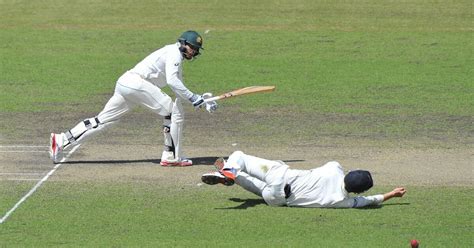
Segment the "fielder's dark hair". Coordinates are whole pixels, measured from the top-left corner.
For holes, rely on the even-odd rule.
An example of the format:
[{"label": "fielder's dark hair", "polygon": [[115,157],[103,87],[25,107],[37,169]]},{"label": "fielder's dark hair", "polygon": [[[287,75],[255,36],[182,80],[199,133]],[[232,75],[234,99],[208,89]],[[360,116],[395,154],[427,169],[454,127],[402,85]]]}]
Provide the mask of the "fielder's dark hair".
[{"label": "fielder's dark hair", "polygon": [[368,190],[369,189],[373,186],[373,182],[372,177],[369,171],[361,170],[357,170],[353,171],[350,171],[344,178],[345,188],[347,192],[357,193],[361,193]]}]

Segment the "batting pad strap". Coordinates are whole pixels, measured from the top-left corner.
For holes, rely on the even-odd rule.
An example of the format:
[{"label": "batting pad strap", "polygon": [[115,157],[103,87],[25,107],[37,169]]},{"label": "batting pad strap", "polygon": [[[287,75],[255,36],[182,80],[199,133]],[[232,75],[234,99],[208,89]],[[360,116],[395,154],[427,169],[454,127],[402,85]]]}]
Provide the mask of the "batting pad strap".
[{"label": "batting pad strap", "polygon": [[165,145],[164,148],[164,150],[170,152],[174,152],[175,151],[175,147],[173,146],[169,146]]},{"label": "batting pad strap", "polygon": [[91,128],[91,124],[90,120],[87,119],[83,121],[86,128],[89,129]]},{"label": "batting pad strap", "polygon": [[65,131],[66,138],[68,139],[69,143],[74,145],[78,143],[77,142],[73,135],[72,134],[70,130],[69,129],[66,133]]},{"label": "batting pad strap", "polygon": [[86,128],[89,129],[97,128],[99,126],[100,122],[98,118],[99,117],[94,117],[96,118],[92,118],[84,120],[83,122]]}]

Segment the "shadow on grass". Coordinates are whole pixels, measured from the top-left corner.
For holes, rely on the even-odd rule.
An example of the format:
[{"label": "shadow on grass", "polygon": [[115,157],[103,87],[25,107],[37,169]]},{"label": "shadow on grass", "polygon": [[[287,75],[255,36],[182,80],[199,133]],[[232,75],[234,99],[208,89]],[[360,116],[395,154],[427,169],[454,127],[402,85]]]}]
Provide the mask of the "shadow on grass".
[{"label": "shadow on grass", "polygon": [[303,162],[306,160],[298,160],[294,159],[296,160],[281,160],[285,163],[292,163],[299,162]]},{"label": "shadow on grass", "polygon": [[161,160],[157,159],[141,159],[139,160],[88,160],[68,161],[60,163],[62,164],[122,164],[141,163],[154,163],[159,164]]},{"label": "shadow on grass", "polygon": [[[254,207],[261,204],[266,204],[264,200],[262,199],[247,199],[233,198],[229,198],[230,201],[241,203],[240,205],[232,207],[220,208],[215,208],[218,209],[222,210],[229,209],[246,209],[252,207]],[[397,206],[410,205],[410,203],[387,203],[389,204],[385,204],[374,206],[369,206],[361,208],[356,208],[359,210],[369,210],[380,209],[384,207],[393,206]]]},{"label": "shadow on grass", "polygon": [[397,206],[410,205],[410,203],[383,203],[385,204],[377,205],[368,206],[361,208],[356,208],[359,210],[366,210],[379,209],[385,207]]},{"label": "shadow on grass", "polygon": [[[138,159],[136,160],[88,160],[66,161],[61,163],[64,164],[123,164],[144,163],[148,163],[159,164],[161,161],[161,159]],[[195,158],[189,158],[193,161],[193,165],[213,165],[216,160],[219,157],[197,157]],[[172,167],[174,166],[169,166]]]},{"label": "shadow on grass", "polygon": [[[190,158],[193,162],[194,165],[213,165],[214,163],[219,157],[196,157],[194,158]],[[227,157],[224,158],[227,160]]]},{"label": "shadow on grass", "polygon": [[[148,163],[159,164],[161,161],[161,159],[137,159],[135,160],[87,160],[67,161],[60,163],[63,164],[123,164],[144,163]],[[213,165],[214,163],[219,157],[209,156],[211,157],[198,157],[190,158],[193,162],[193,166],[200,165]],[[283,160],[283,162],[287,163],[296,162],[301,162],[305,160]],[[223,157],[227,160],[229,158],[227,157]],[[169,166],[172,167],[174,166]]]},{"label": "shadow on grass", "polygon": [[215,209],[219,209],[223,210],[227,209],[245,209],[256,206],[256,205],[265,204],[266,204],[264,200],[262,199],[247,199],[233,198],[229,198],[230,201],[241,203],[240,205],[234,207],[218,208]]}]

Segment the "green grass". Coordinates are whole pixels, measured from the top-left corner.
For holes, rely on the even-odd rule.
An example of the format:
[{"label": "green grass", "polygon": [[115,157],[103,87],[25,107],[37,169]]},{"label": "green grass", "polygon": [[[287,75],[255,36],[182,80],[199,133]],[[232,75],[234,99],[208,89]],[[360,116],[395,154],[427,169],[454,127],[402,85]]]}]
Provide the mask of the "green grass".
[{"label": "green grass", "polygon": [[[360,136],[372,136],[376,133],[388,138],[426,137],[430,139],[454,137],[464,139],[472,136],[472,124],[474,112],[474,89],[472,69],[472,19],[469,1],[408,1],[404,2],[378,1],[291,1],[248,3],[244,1],[229,1],[174,3],[166,1],[143,1],[139,4],[125,1],[40,1],[36,2],[4,1],[0,3],[0,51],[2,58],[0,65],[0,108],[7,113],[42,112],[79,110],[97,113],[113,91],[115,80],[153,50],[173,41],[184,29],[211,30],[204,35],[206,51],[197,61],[185,64],[185,77],[188,88],[199,93],[209,91],[219,93],[249,85],[277,85],[277,91],[273,94],[242,98],[226,102],[226,105],[244,111],[277,108],[299,113],[303,116],[338,116],[337,120],[322,125],[337,127],[329,134],[336,135],[342,131]],[[184,16],[181,10],[187,6],[195,11]],[[282,115],[279,119],[291,119]]]},{"label": "green grass", "polygon": [[[222,103],[226,110],[257,118],[234,124],[246,130],[241,136],[261,138],[257,134],[263,132],[283,145],[291,141],[313,144],[323,138],[346,136],[371,140],[391,140],[426,139],[443,144],[451,140],[457,145],[472,145],[474,106],[472,22],[472,2],[467,0],[444,1],[426,0],[400,1],[377,0],[347,1],[300,0],[294,1],[137,1],[114,0],[62,1],[56,0],[36,1],[0,0],[0,142],[12,132],[28,141],[31,134],[23,129],[46,133],[45,128],[38,130],[35,113],[61,116],[66,113],[97,113],[112,93],[118,77],[155,49],[172,42],[186,29],[211,30],[204,37],[205,52],[198,60],[185,64],[186,86],[199,93],[209,91],[219,93],[249,85],[277,85],[277,92],[233,99]],[[409,239],[416,238],[426,247],[472,247],[472,187],[410,187],[408,196],[379,209],[363,210],[338,210],[271,208],[261,204],[245,209],[229,209],[243,204],[227,199],[234,197],[256,203],[255,197],[239,189],[171,187],[161,185],[48,182],[0,226],[0,247],[31,246],[199,246],[277,247],[282,246],[315,247],[408,247]],[[3,183],[0,183],[0,214],[11,207],[32,185]]]},{"label": "green grass", "polygon": [[[194,184],[178,187],[165,186],[158,183],[149,184],[135,183],[122,184],[106,183],[92,183],[48,182],[3,225],[0,234],[1,246],[48,246],[129,247],[174,246],[213,247],[217,246],[232,247],[279,247],[283,246],[302,247],[407,247],[410,239],[417,238],[424,247],[472,247],[472,222],[465,214],[473,214],[470,199],[471,188],[453,187],[412,187],[405,198],[393,200],[380,208],[368,209],[338,209],[271,208],[265,205],[255,196],[238,187],[204,186],[198,187]],[[387,191],[389,187],[377,187],[370,192]]]}]

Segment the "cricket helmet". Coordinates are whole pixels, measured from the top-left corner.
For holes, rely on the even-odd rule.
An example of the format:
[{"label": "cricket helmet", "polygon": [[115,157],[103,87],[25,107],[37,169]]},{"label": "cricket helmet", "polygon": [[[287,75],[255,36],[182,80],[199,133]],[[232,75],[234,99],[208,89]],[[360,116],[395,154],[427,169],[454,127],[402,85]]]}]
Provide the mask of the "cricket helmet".
[{"label": "cricket helmet", "polygon": [[203,44],[203,40],[200,34],[195,31],[191,30],[190,30],[181,34],[181,35],[178,39],[179,42],[181,43],[185,43],[189,44],[195,48],[199,49],[203,49],[202,44]]},{"label": "cricket helmet", "polygon": [[361,193],[368,190],[369,189],[373,186],[373,182],[372,177],[369,171],[361,170],[353,170],[355,171],[350,171],[344,178],[344,182],[346,191],[348,192],[357,193]]}]

